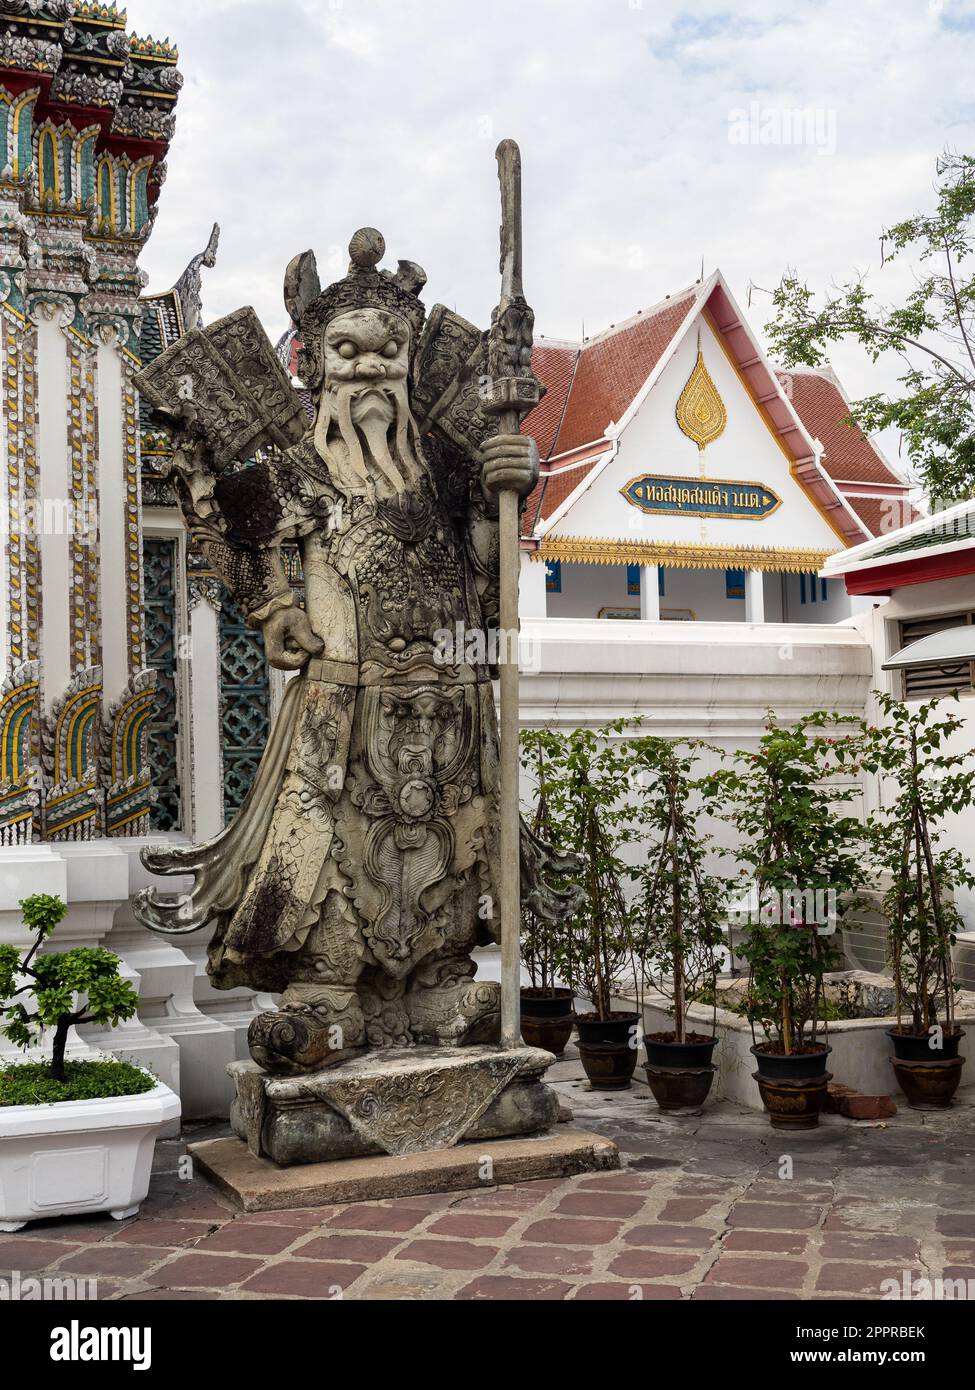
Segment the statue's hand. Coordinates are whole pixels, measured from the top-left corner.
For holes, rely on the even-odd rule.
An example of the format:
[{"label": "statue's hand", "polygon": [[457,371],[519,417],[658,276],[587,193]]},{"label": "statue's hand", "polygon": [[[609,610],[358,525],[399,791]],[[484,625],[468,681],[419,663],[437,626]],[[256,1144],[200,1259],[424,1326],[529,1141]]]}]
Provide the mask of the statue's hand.
[{"label": "statue's hand", "polygon": [[312,656],[320,655],[325,643],[314,633],[304,609],[294,606],[273,613],[262,625],[262,629],[267,657],[271,665],[281,670],[297,670],[304,666]]},{"label": "statue's hand", "polygon": [[522,497],[527,496],[536,485],[539,475],[539,456],[535,440],[529,436],[518,434],[500,434],[486,441],[481,450],[482,474],[482,485],[485,493],[492,497],[501,491],[512,490]]}]

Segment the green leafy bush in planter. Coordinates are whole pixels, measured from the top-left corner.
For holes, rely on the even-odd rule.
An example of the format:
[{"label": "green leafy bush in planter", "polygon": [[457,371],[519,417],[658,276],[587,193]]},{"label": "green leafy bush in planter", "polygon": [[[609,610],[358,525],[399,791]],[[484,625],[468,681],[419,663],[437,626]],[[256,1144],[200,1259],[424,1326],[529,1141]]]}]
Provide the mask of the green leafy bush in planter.
[{"label": "green leafy bush in planter", "polygon": [[886,807],[872,816],[869,824],[874,864],[892,882],[882,901],[889,927],[899,1029],[923,1037],[938,1021],[938,1000],[943,1003],[945,1032],[955,1032],[952,950],[962,921],[952,898],[958,887],[975,887],[975,877],[962,850],[942,844],[944,819],[975,804],[975,751],[945,752],[946,741],[964,726],[957,714],[943,712],[944,701],[934,700],[914,709],[883,692],[877,695],[886,720],[882,727],[865,729],[865,770],[881,775],[893,795]]},{"label": "green leafy bush in planter", "polygon": [[[56,1086],[92,1086],[92,1075],[101,1075],[109,1089],[97,1095],[130,1094],[153,1087],[137,1084],[130,1092],[117,1090],[122,1064],[107,1062],[105,1072],[79,1074],[77,1067],[97,1064],[65,1064],[65,1049],[70,1028],[75,1024],[96,1023],[114,1026],[136,1015],[139,998],[131,986],[119,976],[119,958],[103,948],[79,948],[63,953],[38,954],[65,914],[66,906],[60,898],[48,895],[36,895],[21,901],[24,924],[35,933],[35,940],[22,957],[13,945],[0,945],[0,1009],[5,1010],[5,1022],[0,1031],[16,1045],[25,1049],[39,1042],[43,1028],[54,1029],[51,1063],[12,1068],[3,1075],[4,1095],[38,1082],[35,1066]],[[61,1099],[96,1098],[89,1089],[84,1095],[64,1095]],[[27,996],[35,1006],[32,1013],[20,996]],[[4,1100],[4,1104],[39,1103]],[[79,1006],[77,998],[80,994],[86,1001]],[[135,1076],[145,1075],[130,1067]]]},{"label": "green leafy bush in planter", "polygon": [[591,1001],[595,1015],[602,1021],[611,1019],[613,994],[625,975],[638,988],[631,930],[632,914],[623,886],[629,871],[618,850],[633,839],[632,805],[628,802],[630,761],[621,738],[625,722],[617,721],[600,730],[579,729],[567,731],[545,729],[537,731],[533,753],[543,759],[538,791],[545,799],[551,823],[556,827],[559,848],[565,856],[575,856],[579,867],[570,880],[579,891],[581,905],[575,916],[560,929],[565,933],[558,949],[560,972],[575,994]]},{"label": "green leafy bush in planter", "polygon": [[745,1009],[750,1022],[763,1028],[769,1050],[789,1055],[822,1045],[818,1037],[823,1014],[823,975],[835,966],[833,938],[820,932],[814,905],[825,898],[849,909],[853,892],[862,885],[865,833],[861,820],[844,812],[843,807],[859,797],[859,784],[838,785],[835,775],[856,773],[862,745],[860,733],[829,737],[824,730],[845,723],[839,717],[817,712],[789,727],[777,724],[771,713],[756,752],[738,751],[730,757],[731,764],[711,774],[701,785],[712,808],[738,831],[739,844],[723,851],[747,866],[740,871],[753,882],[756,895],[740,951],[750,967]]},{"label": "green leafy bush in planter", "polygon": [[640,862],[629,871],[637,887],[634,936],[644,975],[670,1003],[674,1022],[674,1042],[686,1042],[688,1007],[704,994],[714,1000],[723,941],[723,911],[729,885],[706,870],[711,840],[698,826],[699,780],[694,776],[698,758],[697,745],[646,735],[631,739],[627,750],[632,762],[632,780],[637,796],[635,822],[640,843]]}]

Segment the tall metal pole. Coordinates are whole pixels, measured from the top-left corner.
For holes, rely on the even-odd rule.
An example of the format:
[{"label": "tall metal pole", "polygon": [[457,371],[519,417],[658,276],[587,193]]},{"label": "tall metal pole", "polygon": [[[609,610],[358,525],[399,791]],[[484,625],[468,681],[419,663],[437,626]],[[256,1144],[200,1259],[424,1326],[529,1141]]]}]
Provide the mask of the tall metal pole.
[{"label": "tall metal pole", "polygon": [[[520,999],[520,896],[519,715],[519,495],[513,490],[499,491],[500,649],[500,770],[501,860],[497,874],[502,946],[501,1011],[502,1046],[510,1049],[521,1044]],[[521,165],[519,146],[507,139],[498,146],[497,155],[502,204],[501,247],[502,295],[487,342],[491,371],[486,408],[497,416],[501,433],[518,434],[522,417],[537,405],[541,391],[531,369],[533,315],[524,298],[522,282]]]}]

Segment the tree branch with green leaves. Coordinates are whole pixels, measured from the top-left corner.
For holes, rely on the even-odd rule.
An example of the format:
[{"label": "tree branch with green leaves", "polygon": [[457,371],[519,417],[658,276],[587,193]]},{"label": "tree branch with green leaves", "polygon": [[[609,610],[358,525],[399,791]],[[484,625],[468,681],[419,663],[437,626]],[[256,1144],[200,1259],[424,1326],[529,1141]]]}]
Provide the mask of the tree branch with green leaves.
[{"label": "tree branch with green leaves", "polygon": [[889,428],[898,429],[917,479],[932,500],[943,506],[975,496],[975,276],[970,258],[975,247],[975,157],[946,151],[936,162],[935,211],[915,214],[882,230],[881,266],[914,258],[915,286],[899,304],[883,303],[870,291],[866,275],[858,275],[818,297],[792,268],[771,294],[776,316],[765,326],[771,352],[785,367],[827,365],[827,345],[846,340],[859,343],[874,362],[891,353],[901,358],[900,391],[870,395],[851,404],[850,420],[869,434]]}]

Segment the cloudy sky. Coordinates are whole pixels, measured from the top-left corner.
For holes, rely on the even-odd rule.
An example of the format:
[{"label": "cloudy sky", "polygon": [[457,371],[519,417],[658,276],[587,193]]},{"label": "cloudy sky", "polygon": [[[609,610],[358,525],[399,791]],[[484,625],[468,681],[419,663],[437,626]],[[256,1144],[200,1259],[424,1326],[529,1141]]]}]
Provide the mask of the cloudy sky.
[{"label": "cloudy sky", "polygon": [[[143,260],[154,290],[170,285],[219,220],[223,230],[219,261],[204,283],[207,318],[253,302],[273,336],[286,326],[280,282],[290,256],[312,245],[324,271],[345,272],[347,237],[361,224],[377,225],[387,238],[389,260],[417,259],[430,274],[426,295],[484,323],[497,296],[497,185],[493,149],[504,135],[521,142],[525,179],[526,285],[541,333],[577,338],[628,316],[720,265],[743,304],[750,284],[771,287],[790,264],[817,286],[878,264],[880,226],[930,204],[935,157],[945,147],[975,152],[975,0],[695,0],[694,5],[652,0],[128,0],[130,28],[178,42],[185,82],[157,227]],[[839,348],[833,359],[854,396],[877,388],[879,376],[854,348]],[[896,289],[897,268],[876,274],[878,290]],[[751,315],[759,328],[767,316],[767,298],[757,297]]]}]

